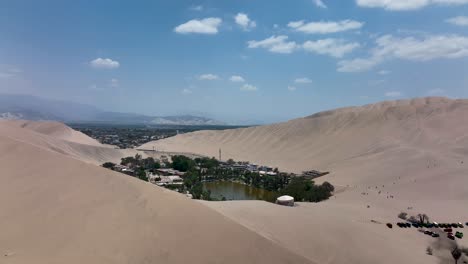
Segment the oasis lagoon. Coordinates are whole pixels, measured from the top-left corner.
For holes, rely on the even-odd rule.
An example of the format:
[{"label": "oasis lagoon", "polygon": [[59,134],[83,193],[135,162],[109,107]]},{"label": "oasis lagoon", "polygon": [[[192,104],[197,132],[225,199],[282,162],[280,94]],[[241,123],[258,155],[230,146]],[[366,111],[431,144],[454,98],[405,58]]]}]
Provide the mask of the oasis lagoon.
[{"label": "oasis lagoon", "polygon": [[204,190],[211,190],[211,197],[221,200],[224,196],[226,200],[263,200],[271,202],[274,202],[276,196],[275,193],[264,189],[258,188],[240,183],[236,182],[228,181],[215,181],[211,182],[204,182],[203,185]]}]

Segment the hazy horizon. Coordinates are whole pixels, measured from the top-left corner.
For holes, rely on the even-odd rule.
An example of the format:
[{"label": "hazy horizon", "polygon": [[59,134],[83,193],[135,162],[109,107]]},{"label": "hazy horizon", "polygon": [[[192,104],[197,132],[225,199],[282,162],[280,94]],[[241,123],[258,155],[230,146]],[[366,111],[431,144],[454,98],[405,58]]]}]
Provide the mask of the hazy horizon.
[{"label": "hazy horizon", "polygon": [[67,1],[51,1],[46,4],[24,1],[8,1],[0,4],[0,33],[3,37],[0,46],[0,93],[25,94],[92,105],[108,111],[125,112],[162,116],[189,114],[208,117],[234,124],[262,124],[284,121],[339,107],[368,104],[380,101],[428,96],[467,97],[468,42],[467,27],[468,6],[466,1],[407,1],[403,4],[381,1],[320,1],[304,0],[286,4],[278,13],[278,6],[269,2],[238,1],[230,3],[215,1],[196,1],[120,3],[116,5],[112,0],[90,3]]}]

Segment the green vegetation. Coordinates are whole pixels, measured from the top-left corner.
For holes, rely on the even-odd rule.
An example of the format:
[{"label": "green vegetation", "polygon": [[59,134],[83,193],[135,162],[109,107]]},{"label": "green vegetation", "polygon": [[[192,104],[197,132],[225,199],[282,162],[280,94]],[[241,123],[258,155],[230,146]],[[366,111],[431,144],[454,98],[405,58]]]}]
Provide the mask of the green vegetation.
[{"label": "green vegetation", "polygon": [[[189,192],[194,199],[213,200],[210,190],[204,190],[202,183],[206,181],[232,181],[263,189],[275,193],[277,197],[281,195],[289,195],[294,197],[296,201],[319,202],[327,199],[331,196],[334,189],[333,185],[327,182],[317,186],[309,177],[296,177],[291,174],[279,172],[277,168],[273,169],[274,175],[264,174],[262,175],[258,172],[236,167],[236,164],[240,164],[231,159],[222,164],[214,158],[198,158],[192,159],[182,155],[176,155],[171,157],[172,162],[164,163],[165,167],[170,167],[174,169],[185,173],[183,177],[183,185],[165,185],[167,188],[176,190],[182,193]],[[147,177],[148,173],[155,173],[162,165],[151,157],[144,159],[138,154],[134,157],[130,157],[122,158],[121,165],[128,167],[131,171],[126,173],[143,180],[148,181]],[[104,163],[102,166],[114,170],[116,165],[112,163]],[[220,199],[225,200],[225,196]]]},{"label": "green vegetation", "polygon": [[102,165],[105,169],[106,168],[113,170],[116,164],[115,164],[111,162],[107,162]]},{"label": "green vegetation", "polygon": [[187,172],[187,171],[195,168],[196,164],[193,160],[185,156],[181,155],[176,155],[172,157],[172,167],[173,169],[178,170],[182,172]]},{"label": "green vegetation", "polygon": [[150,157],[143,159],[141,155],[137,154],[136,153],[135,157],[126,157],[121,159],[121,161],[120,165],[126,166],[130,168],[131,169],[136,169],[136,170],[140,169],[147,170],[153,172],[161,167],[160,163],[155,161],[154,158]]},{"label": "green vegetation", "polygon": [[304,177],[294,177],[288,185],[283,189],[280,192],[281,195],[289,195],[295,198],[296,201],[317,202],[323,201],[328,199],[331,195],[331,192],[335,189],[329,182],[325,182],[321,185],[315,185],[314,181],[308,179]]}]

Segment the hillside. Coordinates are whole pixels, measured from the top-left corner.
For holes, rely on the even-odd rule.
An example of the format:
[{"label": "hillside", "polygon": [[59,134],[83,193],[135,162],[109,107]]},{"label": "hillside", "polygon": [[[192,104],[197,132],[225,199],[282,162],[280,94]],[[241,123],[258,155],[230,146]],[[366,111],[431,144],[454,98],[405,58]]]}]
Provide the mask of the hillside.
[{"label": "hillside", "polygon": [[127,150],[116,149],[110,146],[103,145],[95,140],[80,132],[76,131],[65,125],[57,122],[41,121],[7,120],[0,120],[0,134],[20,142],[26,142],[42,149],[62,154],[79,160],[98,165],[108,161],[118,162],[122,157],[135,155],[136,151],[131,149]]},{"label": "hillside", "polygon": [[0,224],[2,232],[0,239],[0,263],[97,263],[188,263],[280,263],[310,263],[304,259],[278,246],[264,238],[225,218],[214,211],[183,196],[127,176],[88,164],[36,145],[35,134],[26,135],[20,140],[14,138],[9,132],[23,133],[16,127],[10,131],[0,130],[0,165],[2,169],[0,176]]},{"label": "hillside", "polygon": [[[468,178],[468,100],[455,100],[444,98],[419,98],[417,99],[385,102],[357,107],[351,107],[318,113],[307,117],[271,125],[220,131],[199,131],[145,144],[142,148],[154,147],[159,150],[196,153],[217,157],[220,147],[224,159],[230,158],[278,167],[282,170],[297,172],[310,169],[331,171],[329,175],[316,179],[317,182],[330,181],[337,189],[335,196],[328,201],[317,204],[301,203],[298,207],[288,210],[267,203],[256,201],[243,201],[220,203],[204,203],[230,218],[295,252],[319,263],[451,263],[449,250],[456,244],[445,239],[435,240],[413,230],[387,229],[383,223],[400,221],[396,216],[401,212],[408,212],[411,216],[426,212],[434,222],[467,222]],[[438,249],[436,256],[429,256],[424,252],[428,246]],[[466,239],[458,241],[464,246],[468,246]]]},{"label": "hillside", "polygon": [[175,151],[184,152],[193,152],[216,157],[221,148],[223,159],[247,160],[256,163],[274,166],[286,171],[299,172],[309,169],[329,170],[335,171],[354,161],[370,159],[383,159],[401,152],[413,155],[424,155],[430,160],[433,155],[461,159],[468,153],[468,137],[466,133],[468,129],[468,100],[454,100],[443,98],[423,98],[418,99],[384,102],[372,105],[339,109],[320,113],[307,117],[271,125],[220,131],[199,131],[145,144],[141,148]]}]

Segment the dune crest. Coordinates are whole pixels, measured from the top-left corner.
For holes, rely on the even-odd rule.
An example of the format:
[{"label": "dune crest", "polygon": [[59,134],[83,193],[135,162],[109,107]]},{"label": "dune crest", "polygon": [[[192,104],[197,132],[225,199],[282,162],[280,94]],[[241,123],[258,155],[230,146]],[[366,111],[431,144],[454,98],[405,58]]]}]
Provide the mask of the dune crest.
[{"label": "dune crest", "polygon": [[41,121],[9,120],[0,120],[0,134],[18,141],[33,145],[40,148],[72,157],[79,160],[98,165],[108,161],[119,162],[122,157],[135,155],[138,151],[130,149],[123,150],[114,148],[110,146],[101,144],[97,141],[80,132],[76,131],[69,127],[59,122]]}]

